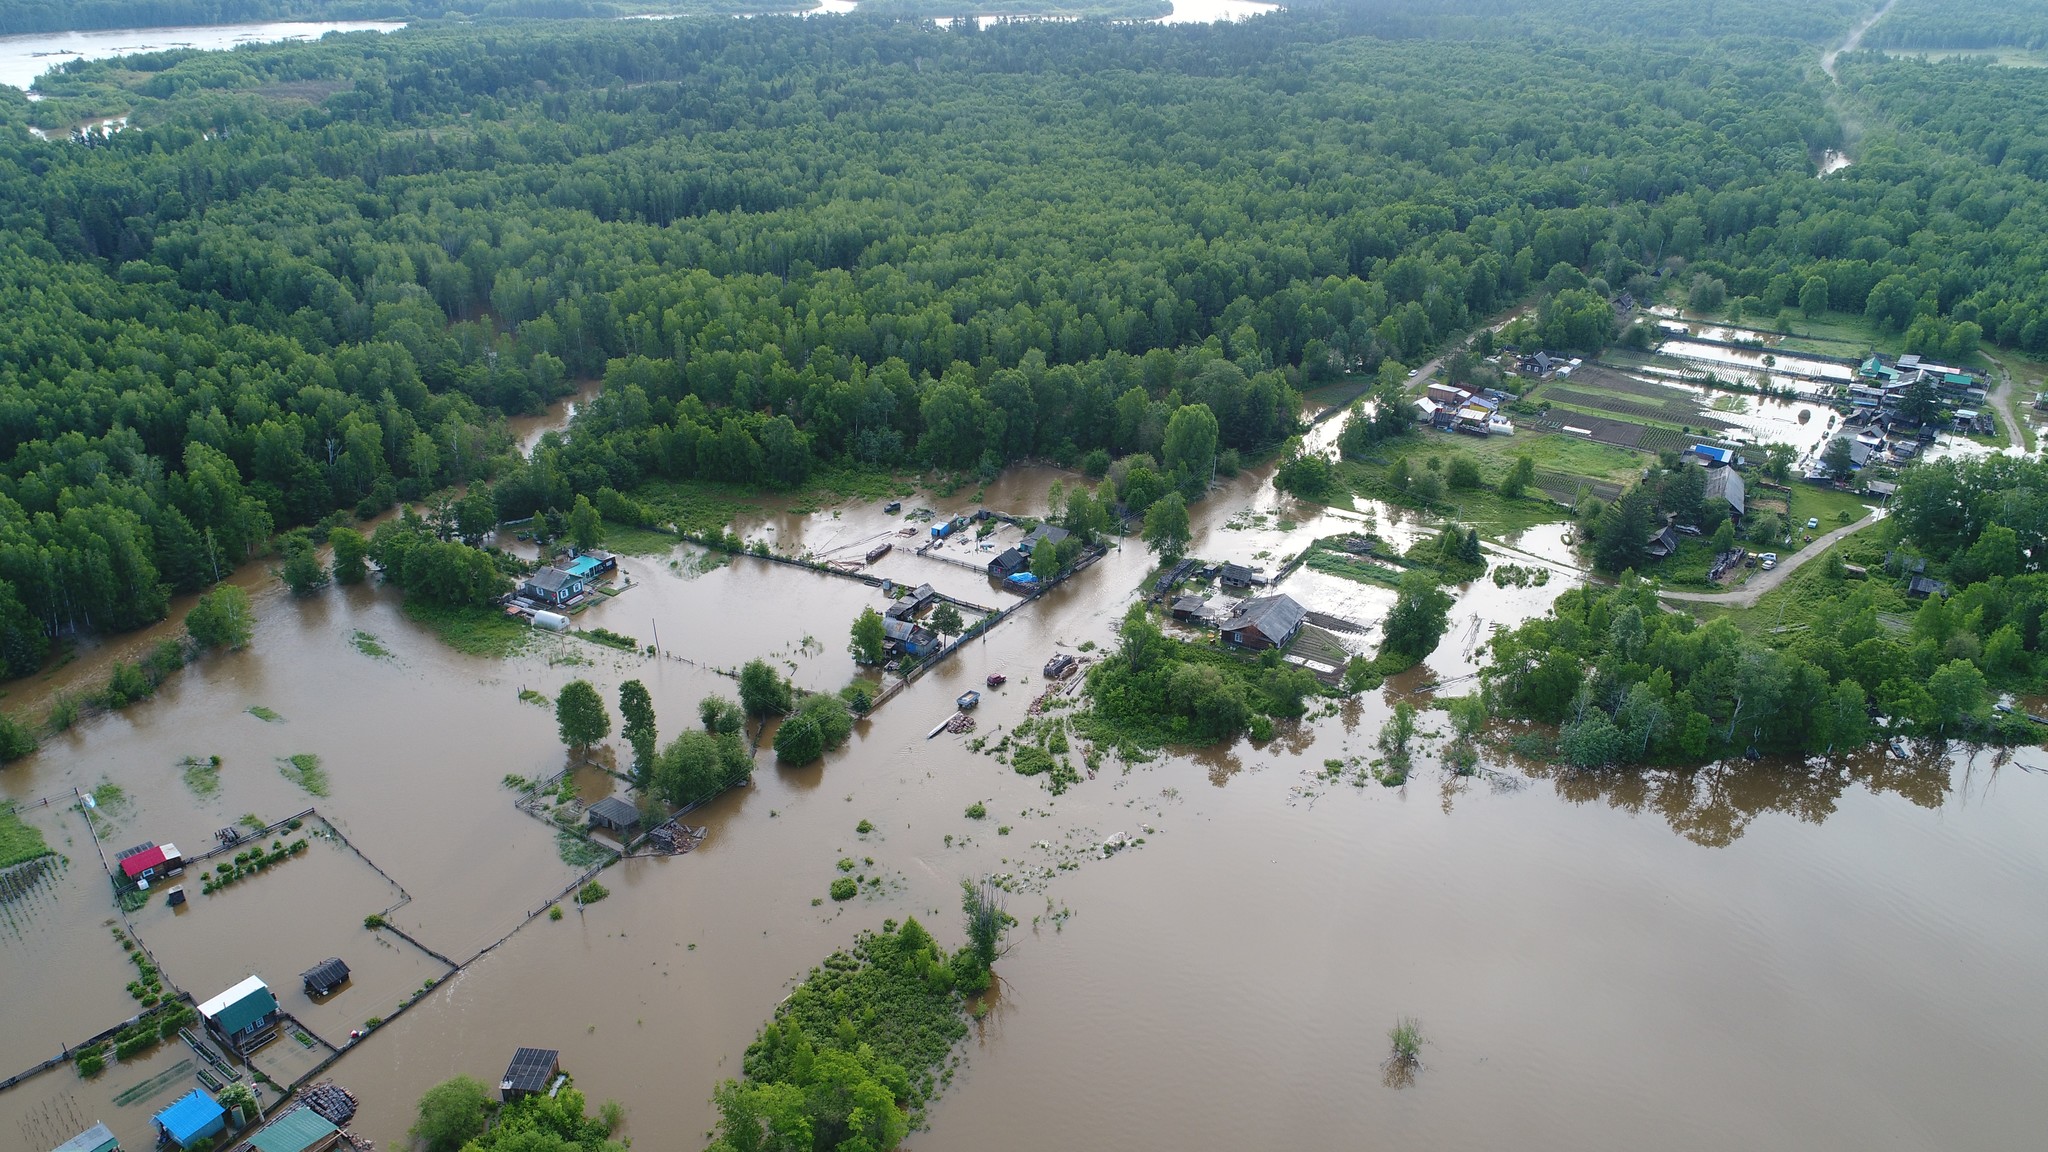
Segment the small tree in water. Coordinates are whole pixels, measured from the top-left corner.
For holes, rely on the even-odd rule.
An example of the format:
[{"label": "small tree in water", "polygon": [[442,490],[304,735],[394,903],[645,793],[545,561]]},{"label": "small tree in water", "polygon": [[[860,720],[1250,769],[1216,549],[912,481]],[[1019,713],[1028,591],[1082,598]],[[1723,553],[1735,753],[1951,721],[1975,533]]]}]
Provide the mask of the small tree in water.
[{"label": "small tree in water", "polygon": [[590,746],[604,739],[611,731],[611,718],[599,693],[589,682],[579,679],[566,684],[557,698],[556,707],[559,733],[562,741],[580,756],[585,756]]},{"label": "small tree in water", "polygon": [[649,692],[641,682],[633,680],[621,684],[619,704],[622,721],[621,734],[634,749],[633,778],[636,786],[644,790],[650,786],[654,765],[659,754],[656,718]]},{"label": "small tree in water", "polygon": [[960,634],[965,626],[956,607],[949,602],[943,602],[933,614],[931,624],[933,630],[943,636],[951,636]]},{"label": "small tree in water", "polygon": [[1389,1030],[1391,1053],[1385,1065],[1385,1083],[1391,1087],[1405,1087],[1413,1083],[1415,1073],[1421,1068],[1419,1054],[1423,1041],[1418,1019],[1404,1016]]},{"label": "small tree in water", "polygon": [[758,718],[789,713],[792,702],[791,688],[766,660],[756,659],[743,666],[739,679],[740,701],[747,715]]},{"label": "small tree in water", "polygon": [[1002,944],[1002,938],[1008,927],[1016,921],[1003,909],[1002,890],[985,878],[978,884],[963,879],[963,910],[969,944],[960,955],[960,986],[963,991],[976,992],[986,988],[993,963],[1006,951]]}]

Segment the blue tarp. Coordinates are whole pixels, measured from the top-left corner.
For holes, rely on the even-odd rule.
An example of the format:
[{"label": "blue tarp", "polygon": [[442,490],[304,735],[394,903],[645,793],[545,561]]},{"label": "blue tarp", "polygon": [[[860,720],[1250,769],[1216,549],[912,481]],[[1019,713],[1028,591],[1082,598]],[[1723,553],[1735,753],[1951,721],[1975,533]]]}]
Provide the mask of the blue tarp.
[{"label": "blue tarp", "polygon": [[195,1089],[156,1115],[155,1121],[173,1143],[183,1146],[223,1131],[225,1113],[219,1104],[203,1091]]},{"label": "blue tarp", "polygon": [[1028,585],[1037,583],[1037,578],[1034,574],[1027,572],[1022,572],[1011,575],[1007,578],[1009,582],[1016,583],[1022,585]]}]

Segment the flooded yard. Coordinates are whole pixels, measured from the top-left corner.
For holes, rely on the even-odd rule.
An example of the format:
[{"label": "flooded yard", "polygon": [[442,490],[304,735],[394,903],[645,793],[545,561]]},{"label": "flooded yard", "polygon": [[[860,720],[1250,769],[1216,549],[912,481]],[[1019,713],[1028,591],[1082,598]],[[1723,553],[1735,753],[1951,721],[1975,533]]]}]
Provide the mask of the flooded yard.
[{"label": "flooded yard", "polygon": [[[459,963],[513,934],[342,1058],[330,1073],[364,1100],[356,1131],[399,1148],[421,1091],[456,1072],[493,1080],[516,1045],[555,1047],[592,1099],[619,1098],[640,1147],[692,1147],[714,1120],[708,1097],[793,981],[860,930],[914,914],[956,945],[960,878],[1006,873],[1018,925],[993,1006],[913,1148],[1023,1150],[1058,1144],[1208,1149],[1417,1141],[1436,1147],[2022,1147],[2048,1118],[2030,1079],[2048,1053],[2048,923],[2036,910],[2048,869],[2048,758],[2041,751],[1672,772],[1564,774],[1494,756],[1480,778],[1446,774],[1431,757],[1398,789],[1328,776],[1324,761],[1367,758],[1396,698],[1431,683],[1463,693],[1491,630],[1541,612],[1578,575],[1557,523],[1505,538],[1490,560],[1550,569],[1548,586],[1461,588],[1445,641],[1420,670],[1255,742],[1126,763],[1113,756],[1060,797],[972,747],[1023,720],[1049,654],[1104,649],[1153,560],[1133,538],[909,687],[821,762],[792,770],[761,754],[753,783],[697,811],[710,836],[688,856],[624,861],[603,873],[609,899],[519,926],[575,877],[546,826],[517,810],[503,776],[545,777],[567,766],[551,712],[519,698],[585,676],[611,701],[626,678],[647,683],[665,740],[694,723],[697,699],[734,686],[711,669],[770,655],[807,687],[833,690],[856,674],[845,644],[852,616],[881,595],[863,583],[745,557],[707,567],[690,547],[623,561],[632,586],[577,618],[688,657],[692,664],[553,636],[500,663],[456,654],[407,621],[392,589],[335,589],[302,603],[252,576],[259,622],[251,648],[190,666],[148,702],[89,722],[0,774],[0,792],[18,800],[118,783],[108,842],[173,841],[196,850],[248,812],[273,820],[316,806],[363,854],[329,843],[175,912],[156,900],[131,918],[174,982],[203,998],[255,970],[315,1033],[338,1044],[445,968],[362,918],[409,894],[390,921]],[[80,815],[57,807],[30,815],[69,859],[0,941],[9,1063],[26,1065],[126,1017],[131,970],[107,931],[115,912]],[[100,1118],[142,1147],[151,1102],[192,1085],[191,1053],[174,1044],[89,1082],[62,1067],[0,1094],[0,1152],[34,1152]],[[1430,525],[1382,505],[1337,512],[1297,504],[1254,469],[1197,504],[1192,555],[1278,568],[1315,538],[1367,530],[1402,548]],[[859,501],[805,515],[762,512],[735,527],[788,553],[847,554],[909,522]],[[975,493],[917,494],[903,510],[1042,512],[1054,470],[1018,469]],[[1393,590],[1303,569],[1279,586],[1313,607],[1375,627]],[[1000,608],[1003,592],[970,568],[894,552],[871,571]],[[1425,1072],[1405,1091],[1381,1083],[1386,1029],[1402,1014],[1423,1020]],[[1012,682],[983,699],[974,736],[925,737],[960,692],[999,670]],[[296,974],[329,955],[351,964],[352,984],[320,1004],[305,998]],[[882,880],[845,904],[823,899],[842,857]],[[313,795],[281,769],[302,753],[320,756],[327,796]],[[195,790],[179,760],[221,755],[217,790]],[[1146,842],[1106,858],[1098,845],[1121,832]],[[585,772],[577,784],[594,797],[610,778]]]}]

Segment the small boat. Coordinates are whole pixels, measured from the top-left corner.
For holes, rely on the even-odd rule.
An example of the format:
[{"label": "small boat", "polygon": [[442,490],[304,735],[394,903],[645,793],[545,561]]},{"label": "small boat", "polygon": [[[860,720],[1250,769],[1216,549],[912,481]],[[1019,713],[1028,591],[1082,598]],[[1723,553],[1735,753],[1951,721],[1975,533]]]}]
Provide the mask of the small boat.
[{"label": "small boat", "polygon": [[1000,687],[1005,684],[1007,679],[1005,675],[998,673],[994,673],[986,676],[986,686],[992,689]]},{"label": "small boat", "polygon": [[956,703],[959,709],[963,711],[971,710],[977,706],[980,700],[980,693],[975,690],[969,690],[957,698]]},{"label": "small boat", "polygon": [[889,553],[893,549],[893,544],[885,542],[878,545],[867,553],[865,558],[867,563],[873,563]]}]

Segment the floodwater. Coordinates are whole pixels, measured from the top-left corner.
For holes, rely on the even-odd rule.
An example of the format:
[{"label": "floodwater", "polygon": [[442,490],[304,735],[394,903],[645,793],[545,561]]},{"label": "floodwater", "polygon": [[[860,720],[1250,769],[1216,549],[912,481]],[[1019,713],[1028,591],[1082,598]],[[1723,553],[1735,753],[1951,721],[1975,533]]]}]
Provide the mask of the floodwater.
[{"label": "floodwater", "polygon": [[317,39],[330,32],[394,31],[406,25],[398,21],[329,21],[321,22],[260,22],[216,25],[38,33],[0,37],[0,84],[30,90],[37,78],[73,59],[90,60],[177,49],[225,50],[244,44]]},{"label": "floodwater", "polygon": [[[202,998],[258,971],[309,1029],[336,1045],[446,971],[437,960],[361,920],[382,911],[427,947],[462,962],[518,931],[343,1057],[331,1074],[364,1099],[358,1132],[397,1147],[423,1089],[459,1071],[490,1081],[517,1045],[557,1047],[587,1093],[626,1104],[629,1134],[646,1147],[690,1147],[713,1122],[709,1096],[794,979],[865,927],[915,914],[956,945],[958,880],[994,872],[1015,876],[1013,949],[997,967],[1004,984],[916,1149],[1310,1146],[1407,1141],[1445,1148],[2020,1147],[2048,1120],[2034,1074],[2048,1054],[2048,926],[2038,895],[2048,876],[2048,756],[1922,755],[1662,773],[1577,774],[1492,757],[1482,778],[1448,777],[1434,762],[1443,718],[1425,715],[1419,769],[1401,789],[1326,777],[1325,760],[1363,760],[1399,692],[1464,692],[1492,627],[1539,613],[1575,578],[1556,524],[1501,541],[1502,559],[1555,566],[1548,587],[1464,589],[1443,645],[1420,670],[1254,744],[1117,761],[1056,799],[955,736],[925,737],[959,692],[1000,670],[1011,684],[985,694],[978,737],[1020,720],[1049,653],[1107,646],[1151,559],[1131,540],[897,696],[822,764],[791,770],[760,756],[755,784],[698,812],[711,835],[694,854],[610,868],[606,901],[519,927],[574,879],[545,826],[514,808],[503,775],[546,776],[566,764],[550,712],[518,698],[587,676],[610,697],[627,677],[649,685],[666,737],[692,722],[696,699],[733,686],[709,668],[769,654],[808,687],[833,688],[854,674],[845,631],[872,588],[752,558],[706,566],[688,549],[623,561],[632,585],[576,621],[652,640],[683,659],[658,659],[555,636],[502,663],[458,655],[410,625],[384,588],[333,589],[300,603],[264,574],[244,574],[260,618],[251,648],[194,664],[143,705],[90,721],[0,773],[0,794],[24,800],[117,782],[127,798],[106,816],[108,851],[147,839],[198,849],[245,812],[276,820],[314,804],[361,854],[333,842],[176,911],[152,903],[132,920],[175,984]],[[24,1067],[132,1012],[97,855],[80,814],[57,803],[29,814],[69,859],[0,937],[0,1050]],[[126,1143],[146,1147],[149,1114],[193,1082],[170,1047],[87,1083],[63,1067],[0,1094],[0,1152],[46,1152],[53,1126],[104,1119]],[[1300,508],[1259,469],[1227,482],[1197,507],[1194,554],[1278,567],[1315,537],[1364,528],[1400,546],[1428,528],[1399,510]],[[764,511],[735,526],[784,552],[845,550],[907,522],[858,503],[807,515]],[[1281,586],[1318,609],[1375,626],[1392,591],[1299,571]],[[938,560],[891,553],[886,573],[1000,607],[987,577]],[[1382,1083],[1386,1029],[1402,1014],[1423,1020],[1425,1069],[1406,1090]],[[1040,512],[1054,470],[1013,469],[986,487],[988,507]],[[336,954],[358,978],[322,1005],[305,999],[295,974]],[[883,887],[843,905],[822,898],[842,856]],[[321,756],[330,796],[309,796],[278,769],[299,752]],[[222,755],[217,793],[195,791],[178,760]],[[966,490],[905,500],[945,515],[978,507]],[[75,684],[103,676],[107,644],[62,671]],[[1094,846],[1121,832],[1146,842],[1105,860]],[[358,632],[391,653],[364,655]]]}]

